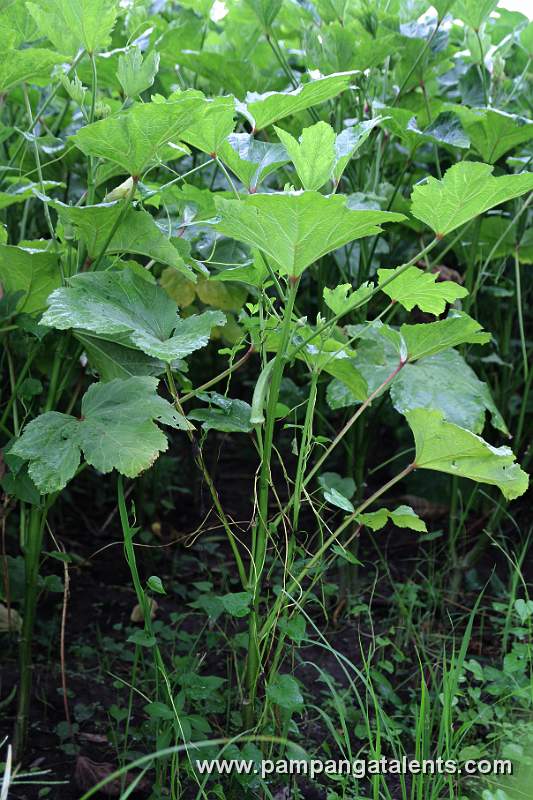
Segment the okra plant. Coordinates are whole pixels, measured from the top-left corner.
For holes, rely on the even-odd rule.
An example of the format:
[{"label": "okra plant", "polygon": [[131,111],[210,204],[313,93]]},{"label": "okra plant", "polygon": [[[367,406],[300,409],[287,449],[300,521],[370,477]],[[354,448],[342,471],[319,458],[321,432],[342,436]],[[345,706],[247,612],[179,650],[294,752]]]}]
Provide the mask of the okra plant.
[{"label": "okra plant", "polygon": [[[524,417],[510,430],[505,411],[469,363],[470,351],[492,353],[492,336],[476,318],[477,298],[492,258],[513,256],[517,285],[532,248],[524,240],[533,175],[527,171],[530,155],[510,157],[533,138],[531,122],[500,107],[497,66],[512,45],[531,64],[531,24],[511,31],[506,45],[496,42],[491,72],[486,65],[494,3],[438,2],[422,21],[429,4],[342,2],[227,2],[219,20],[212,3],[120,4],[111,0],[13,0],[2,13],[2,145],[4,150],[0,268],[4,385],[1,422],[7,471],[2,485],[18,523],[26,567],[15,748],[23,753],[31,694],[31,647],[38,597],[38,573],[49,513],[88,466],[116,483],[127,560],[145,619],[146,635],[152,636],[150,604],[138,570],[124,484],[150,469],[172,436],[186,440],[231,549],[239,582],[234,595],[237,617],[247,616],[248,644],[242,679],[241,730],[258,730],[265,701],[290,712],[294,680],[282,672],[284,647],[293,619],[335,558],[354,564],[353,542],[390,524],[423,532],[427,526],[410,505],[386,502],[391,489],[420,469],[449,474],[455,493],[460,478],[498,489],[506,502],[524,494],[529,480],[512,452],[523,443]],[[252,439],[257,453],[256,508],[247,538],[237,535],[202,454],[213,432]],[[365,470],[366,419],[389,401],[410,457],[399,450],[392,476],[368,492]],[[290,429],[295,460],[287,469],[288,498],[279,496],[273,476],[284,463],[283,444]],[[284,399],[284,383],[291,374],[300,381],[302,399],[296,425]],[[205,381],[196,381],[196,365],[206,347],[219,352],[218,366]],[[161,684],[160,699],[172,708],[175,741],[186,739],[171,692]],[[246,398],[231,395],[234,378],[244,369],[250,377]],[[531,379],[518,296],[524,386]],[[347,452],[344,480],[327,469]],[[324,429],[317,411],[330,410],[334,423]],[[314,518],[320,535],[305,545]],[[447,274],[446,258],[465,274]],[[299,45],[288,52],[279,40]],[[228,56],[238,37],[237,58]],[[164,657],[156,650],[156,670]]]}]

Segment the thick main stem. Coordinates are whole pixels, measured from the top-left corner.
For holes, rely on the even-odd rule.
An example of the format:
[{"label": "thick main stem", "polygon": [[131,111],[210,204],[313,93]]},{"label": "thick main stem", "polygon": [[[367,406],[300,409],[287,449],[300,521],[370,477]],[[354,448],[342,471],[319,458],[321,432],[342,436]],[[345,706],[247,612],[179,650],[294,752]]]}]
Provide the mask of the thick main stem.
[{"label": "thick main stem", "polygon": [[262,447],[262,455],[259,479],[258,502],[258,513],[254,539],[253,557],[250,571],[249,588],[252,594],[252,604],[249,620],[249,646],[246,673],[246,686],[247,696],[244,711],[246,727],[253,727],[255,716],[254,708],[260,665],[258,633],[259,605],[262,575],[265,561],[268,538],[268,515],[269,491],[271,476],[271,463],[276,411],[290,337],[292,315],[299,283],[299,278],[290,278],[288,295],[284,313],[279,346],[275,356],[269,393]]},{"label": "thick main stem", "polygon": [[13,746],[14,750],[15,761],[20,760],[23,754],[26,741],[31,698],[32,678],[32,642],[38,594],[38,582],[39,566],[46,512],[34,505],[28,514],[25,535],[25,590],[22,628],[19,646],[19,687],[17,713],[15,721]]}]

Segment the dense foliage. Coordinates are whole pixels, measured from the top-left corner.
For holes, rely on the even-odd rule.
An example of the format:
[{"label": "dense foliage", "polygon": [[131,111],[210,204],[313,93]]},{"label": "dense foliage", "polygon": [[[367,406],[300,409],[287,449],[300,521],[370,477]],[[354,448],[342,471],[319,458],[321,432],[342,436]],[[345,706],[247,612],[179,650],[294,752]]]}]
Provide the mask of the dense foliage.
[{"label": "dense foliage", "polygon": [[[505,754],[527,770],[533,748],[531,629],[533,606],[528,594],[527,450],[531,405],[527,311],[533,243],[528,223],[533,186],[531,102],[532,22],[490,0],[378,0],[190,0],[183,2],[136,0],[7,0],[2,7],[0,252],[3,466],[1,634],[8,666],[18,648],[18,669],[0,698],[7,719],[3,791],[30,798],[12,767],[34,748],[29,721],[40,717],[32,684],[34,653],[50,635],[61,655],[57,683],[64,704],[56,730],[62,750],[76,762],[78,796],[102,780],[114,796],[225,797],[309,797],[431,800],[516,797],[524,775],[517,769],[512,787],[458,775],[319,778],[315,785],[280,777],[199,775],[196,755],[259,759],[297,753],[329,758],[388,755],[459,760]],[[85,548],[93,525],[112,542],[120,535],[137,603],[130,621],[117,623],[114,636],[82,632],[69,649],[69,589],[93,547]],[[82,674],[84,658],[95,664],[101,685],[113,675],[117,699],[99,714],[75,700],[73,658]],[[91,718],[107,748],[103,762],[90,761],[84,751],[84,720]],[[336,636],[340,624],[349,632],[349,646]],[[46,774],[35,796],[47,796]]]}]

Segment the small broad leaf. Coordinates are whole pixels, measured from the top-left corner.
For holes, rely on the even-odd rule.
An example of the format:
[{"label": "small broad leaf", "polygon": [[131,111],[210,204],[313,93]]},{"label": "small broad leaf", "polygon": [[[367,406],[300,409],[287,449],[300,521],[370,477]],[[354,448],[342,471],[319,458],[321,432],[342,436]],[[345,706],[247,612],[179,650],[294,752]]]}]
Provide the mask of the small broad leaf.
[{"label": "small broad leaf", "polygon": [[216,406],[205,409],[196,409],[188,413],[188,418],[202,423],[202,428],[207,431],[214,430],[225,432],[242,432],[246,433],[252,431],[252,425],[250,421],[251,411],[251,405],[241,400],[229,398],[214,392],[209,394],[201,395],[199,399],[204,399]]},{"label": "small broad leaf", "polygon": [[421,532],[427,532],[427,528],[425,523],[413,510],[410,506],[402,505],[392,511],[386,508],[382,508],[374,512],[368,512],[357,515],[356,520],[360,523],[368,527],[373,531],[381,530],[390,520],[396,527],[407,528]]},{"label": "small broad leaf", "polygon": [[405,416],[415,438],[416,451],[415,462],[417,468],[434,470],[470,479],[482,483],[498,486],[507,499],[511,500],[524,494],[528,486],[528,476],[515,461],[515,457],[511,449],[505,446],[497,448],[489,444],[477,435],[444,420],[442,412],[419,408],[407,412]]},{"label": "small broad leaf", "polygon": [[148,355],[169,363],[178,358],[183,358],[207,344],[212,326],[225,324],[226,318],[220,311],[209,311],[183,319],[178,317],[175,303],[159,286],[147,282],[128,269],[117,272],[102,272],[79,274],[70,279],[70,285],[56,290],[49,298],[49,307],[42,319],[43,323],[62,330],[74,328],[141,350]]},{"label": "small broad leaf", "polygon": [[224,595],[220,598],[221,599],[224,610],[236,618],[243,618],[249,614],[250,603],[252,599],[252,595],[248,592],[235,592]]},{"label": "small broad leaf", "polygon": [[323,472],[317,481],[323,490],[331,489],[335,489],[346,498],[352,498],[356,489],[355,481],[351,478],[343,478],[338,474],[334,472]]},{"label": "small broad leaf", "polygon": [[133,46],[120,55],[118,61],[117,77],[126,97],[134,98],[153,85],[159,66],[160,57],[157,51],[153,50],[146,55],[144,60],[139,46]]},{"label": "small broad leaf", "polygon": [[356,558],[354,554],[341,545],[339,544],[334,544],[331,549],[333,553],[334,553],[348,563],[357,566],[362,566],[362,562]]},{"label": "small broad leaf", "polygon": [[40,29],[60,52],[65,51],[74,55],[82,47],[92,54],[105,48],[110,40],[110,34],[114,27],[118,10],[118,3],[114,0],[37,0],[25,4]]},{"label": "small broad leaf", "polygon": [[505,175],[498,177],[492,176],[493,167],[479,162],[461,162],[449,168],[441,181],[429,176],[425,183],[416,185],[412,194],[412,214],[433,229],[438,237],[444,236],[489,209],[502,203],[519,196],[533,189],[533,174]]},{"label": "small broad leaf", "polygon": [[335,147],[336,138],[334,130],[328,123],[320,121],[308,128],[304,128],[298,141],[289,133],[274,126],[279,139],[289,155],[294,165],[299,178],[304,189],[317,190],[323,186],[331,177],[336,158]]},{"label": "small broad leaf", "polygon": [[459,298],[465,297],[468,293],[466,289],[453,281],[437,281],[438,274],[426,272],[412,265],[391,280],[402,268],[392,269],[378,269],[378,283],[380,287],[387,281],[391,281],[381,289],[384,293],[410,311],[416,306],[422,311],[438,315],[444,312],[447,303],[452,303]]},{"label": "small broad leaf", "polygon": [[52,201],[48,204],[54,207],[63,221],[67,221],[77,229],[87,249],[88,255],[93,260],[103,252],[108,253],[131,253],[144,256],[170,266],[194,280],[194,273],[185,263],[181,255],[147,211],[130,207],[125,210],[122,201],[86,206],[68,206],[58,201]]},{"label": "small broad leaf", "polygon": [[251,195],[238,200],[215,199],[221,219],[217,224],[217,229],[229,236],[258,248],[271,258],[283,275],[298,276],[311,264],[322,256],[353,240],[381,232],[380,223],[404,220],[404,215],[391,212],[358,210],[351,211],[346,207],[345,198],[339,195],[326,197],[315,191]]},{"label": "small broad leaf", "polygon": [[0,249],[0,281],[6,293],[18,293],[19,298],[16,305],[16,311],[32,314],[42,311],[46,306],[46,300],[52,291],[61,284],[61,275],[57,255],[52,251],[1,244]]},{"label": "small broad leaf", "polygon": [[303,699],[297,680],[290,675],[286,674],[277,674],[272,678],[267,686],[266,693],[269,700],[273,703],[288,711],[293,712],[301,709],[303,705]]},{"label": "small broad leaf", "polygon": [[153,575],[147,579],[147,585],[150,590],[162,595],[166,594],[164,586],[160,577]]},{"label": "small broad leaf", "polygon": [[352,291],[352,284],[345,284],[339,285],[334,289],[324,288],[323,293],[324,300],[327,306],[333,311],[335,315],[345,314],[363,304],[369,299],[372,294],[374,287],[368,282],[363,282],[357,289]]},{"label": "small broad leaf", "polygon": [[292,91],[280,92],[269,92],[262,94],[248,92],[245,101],[244,113],[253,121],[255,131],[260,130],[277,121],[290,115],[294,115],[303,110],[330,100],[349,87],[356,73],[351,71],[326,76],[302,85]]},{"label": "small broad leaf", "polygon": [[390,391],[393,404],[397,411],[403,414],[412,409],[421,407],[440,410],[446,420],[476,433],[481,433],[485,423],[485,412],[490,411],[493,426],[505,433],[509,434],[505,424],[494,403],[487,384],[481,382],[459,353],[454,350],[447,350],[422,359],[413,364],[406,364],[392,383]]},{"label": "small broad leaf", "polygon": [[205,101],[194,89],[181,94],[176,100],[164,102],[137,103],[125,110],[81,128],[72,138],[75,145],[87,155],[106,159],[120,166],[131,176],[140,176],[148,167],[157,161],[158,154],[164,146],[171,142],[176,143],[181,132],[191,125],[193,117],[204,112]]},{"label": "small broad leaf", "polygon": [[65,57],[46,49],[30,48],[19,50],[11,49],[3,47],[0,53],[0,92],[6,93],[19,83],[28,82],[44,79],[48,79],[54,66],[65,61]]},{"label": "small broad leaf", "polygon": [[332,487],[325,490],[323,494],[326,502],[349,513],[353,513],[354,507],[350,500],[342,494],[336,489]]},{"label": "small broad leaf", "polygon": [[405,324],[400,327],[400,333],[407,347],[408,358],[411,362],[461,344],[484,344],[490,341],[491,335],[483,331],[481,325],[464,312],[453,311],[446,319],[424,324]]},{"label": "small broad leaf", "polygon": [[80,462],[80,451],[84,454],[86,461],[101,472],[107,473],[116,468],[128,477],[135,477],[153,464],[160,452],[167,450],[167,440],[155,421],[181,429],[189,427],[187,421],[166,401],[156,393],[158,380],[147,377],[136,377],[125,380],[117,380],[92,385],[82,398],[80,419],[54,411],[44,413],[29,423],[10,451],[29,462],[29,475],[43,494],[60,491],[74,475]]},{"label": "small broad leaf", "polygon": [[253,193],[265,177],[280,166],[287,163],[290,159],[286,150],[281,144],[268,142],[258,139],[247,133],[231,133],[219,148],[218,153],[221,160],[230,168],[249,191]]}]

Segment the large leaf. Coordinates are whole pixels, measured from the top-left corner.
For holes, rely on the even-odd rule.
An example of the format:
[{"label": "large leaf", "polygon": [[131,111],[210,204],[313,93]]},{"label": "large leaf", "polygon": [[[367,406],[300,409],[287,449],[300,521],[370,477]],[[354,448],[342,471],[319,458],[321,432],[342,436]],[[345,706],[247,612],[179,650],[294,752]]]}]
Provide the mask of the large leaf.
[{"label": "large leaf", "polygon": [[491,337],[489,333],[484,332],[480,324],[464,312],[454,312],[445,319],[430,323],[414,324],[415,325],[405,324],[401,326],[400,331],[406,346],[409,361],[415,361],[423,357],[434,354],[446,349],[464,344],[484,344],[490,341]]},{"label": "large leaf", "polygon": [[437,274],[426,272],[412,265],[392,280],[393,276],[402,268],[392,269],[378,269],[378,283],[381,287],[385,282],[391,281],[382,287],[382,291],[393,300],[400,303],[403,307],[410,311],[416,306],[422,311],[438,315],[444,312],[447,303],[453,303],[456,299],[464,297],[468,294],[467,289],[452,281],[442,281],[436,282]]},{"label": "large leaf", "polygon": [[460,105],[457,112],[462,118],[472,144],[479,153],[484,161],[493,164],[511,149],[532,139],[533,135],[533,122],[523,117],[506,113],[495,109],[469,109]]},{"label": "large leaf", "polygon": [[415,463],[417,468],[434,470],[492,485],[498,486],[506,498],[511,500],[524,494],[528,486],[528,476],[515,461],[514,455],[511,449],[505,446],[497,448],[489,444],[475,434],[451,423],[445,421],[442,412],[418,408],[406,413],[406,419],[414,435],[416,448]]},{"label": "large leaf", "polygon": [[413,363],[407,363],[399,373],[391,386],[390,393],[393,404],[397,411],[403,414],[415,408],[427,408],[441,411],[446,420],[476,433],[482,433],[485,421],[485,411],[490,412],[493,425],[504,433],[508,434],[505,424],[494,403],[487,385],[480,380],[458,352],[454,350],[446,350]]},{"label": "large leaf", "polygon": [[0,36],[4,42],[9,42],[10,46],[18,48],[21,44],[35,41],[40,35],[35,21],[27,11],[25,0],[3,0],[1,6],[0,29]]},{"label": "large leaf", "polygon": [[455,0],[453,7],[453,14],[460,19],[467,25],[475,30],[479,29],[483,23],[497,7],[499,0]]},{"label": "large leaf", "polygon": [[228,165],[250,192],[255,192],[258,185],[268,174],[289,161],[289,156],[282,144],[266,142],[255,138],[249,133],[232,133],[219,148],[219,156],[224,163]]},{"label": "large leaf", "polygon": [[205,108],[205,100],[192,90],[182,93],[176,100],[165,102],[136,103],[126,110],[81,128],[72,138],[77,147],[87,155],[106,159],[118,165],[132,176],[140,176],[148,166],[157,161],[158,154],[164,146],[171,142],[176,143],[178,137]]},{"label": "large leaf", "polygon": [[66,52],[74,54],[82,47],[90,53],[94,53],[105,48],[110,40],[110,34],[115,24],[118,8],[117,0],[37,0],[26,4],[29,11],[40,29],[60,52]]},{"label": "large leaf", "polygon": [[231,96],[224,96],[205,101],[204,113],[198,118],[180,134],[180,138],[203,152],[216,156],[223,143],[234,130],[235,98]]},{"label": "large leaf", "polygon": [[39,183],[29,182],[25,183],[23,182],[11,185],[6,191],[0,191],[0,210],[15,204],[21,203],[35,196],[35,191],[46,191],[58,187],[65,186],[57,181],[44,181]]},{"label": "large leaf", "polygon": [[91,206],[69,206],[53,200],[51,204],[57,210],[62,220],[67,221],[77,229],[86,246],[89,257],[94,260],[105,248],[105,253],[134,253],[171,266],[194,281],[194,273],[186,264],[178,251],[165,235],[147,211],[131,207],[124,209],[123,202],[104,203]]},{"label": "large leaf", "polygon": [[497,178],[492,175],[493,167],[479,162],[462,162],[449,168],[441,181],[429,176],[426,182],[415,187],[412,196],[412,214],[433,229],[438,237],[444,236],[475,217],[491,208],[525,193],[533,189],[533,174],[505,175]]},{"label": "large leaf", "polygon": [[139,349],[148,355],[169,363],[175,359],[184,357],[207,344],[212,326],[225,324],[225,315],[218,311],[209,311],[183,319],[178,317],[175,303],[159,286],[147,282],[129,269],[117,272],[102,272],[79,274],[70,279],[70,286],[57,289],[49,298],[49,308],[42,318],[42,323],[61,329],[79,329],[122,344]]},{"label": "large leaf", "polygon": [[303,130],[298,141],[289,133],[279,128],[275,127],[276,132],[281,142],[284,146],[294,165],[299,178],[304,189],[317,190],[323,186],[331,177],[336,157],[335,145],[336,137],[334,130],[328,123],[320,121],[314,125]]},{"label": "large leaf", "polygon": [[351,71],[329,75],[302,85],[292,91],[280,92],[269,92],[262,94],[247,92],[244,113],[254,121],[254,130],[260,130],[279,120],[326,101],[336,96],[347,88],[353,80],[355,72]]},{"label": "large leaf", "polygon": [[83,344],[90,366],[98,375],[101,381],[109,381],[117,378],[124,379],[136,376],[158,376],[165,372],[165,362],[147,355],[141,351],[77,331],[75,336]]},{"label": "large leaf", "polygon": [[18,84],[24,82],[30,82],[34,80],[49,78],[52,69],[55,65],[64,61],[65,57],[46,49],[30,48],[22,50],[10,49],[3,47],[0,53],[0,92],[5,93]]},{"label": "large leaf", "polygon": [[158,380],[148,377],[135,377],[130,379],[93,384],[82,398],[80,419],[53,411],[41,415],[27,425],[21,437],[11,449],[11,453],[29,462],[29,474],[42,494],[60,491],[76,473],[82,451],[87,462],[105,474],[116,468],[128,477],[134,477],[151,466],[159,454],[167,448],[167,439],[154,421],[182,429],[189,427],[184,417],[178,414],[171,405],[156,393]]},{"label": "large leaf", "polygon": [[50,293],[60,285],[61,277],[57,255],[52,251],[7,245],[1,244],[0,249],[0,282],[5,292],[12,293],[19,292],[23,293],[17,304],[17,311],[32,314],[42,311],[46,306],[46,300]]},{"label": "large leaf", "polygon": [[327,197],[313,191],[284,193],[253,195],[237,200],[217,199],[216,203],[221,219],[217,226],[218,230],[238,240],[257,247],[269,256],[283,274],[298,276],[311,264],[324,255],[355,239],[381,232],[380,223],[404,220],[404,215],[391,212],[364,210],[350,210],[346,207],[345,198],[339,195]]}]

